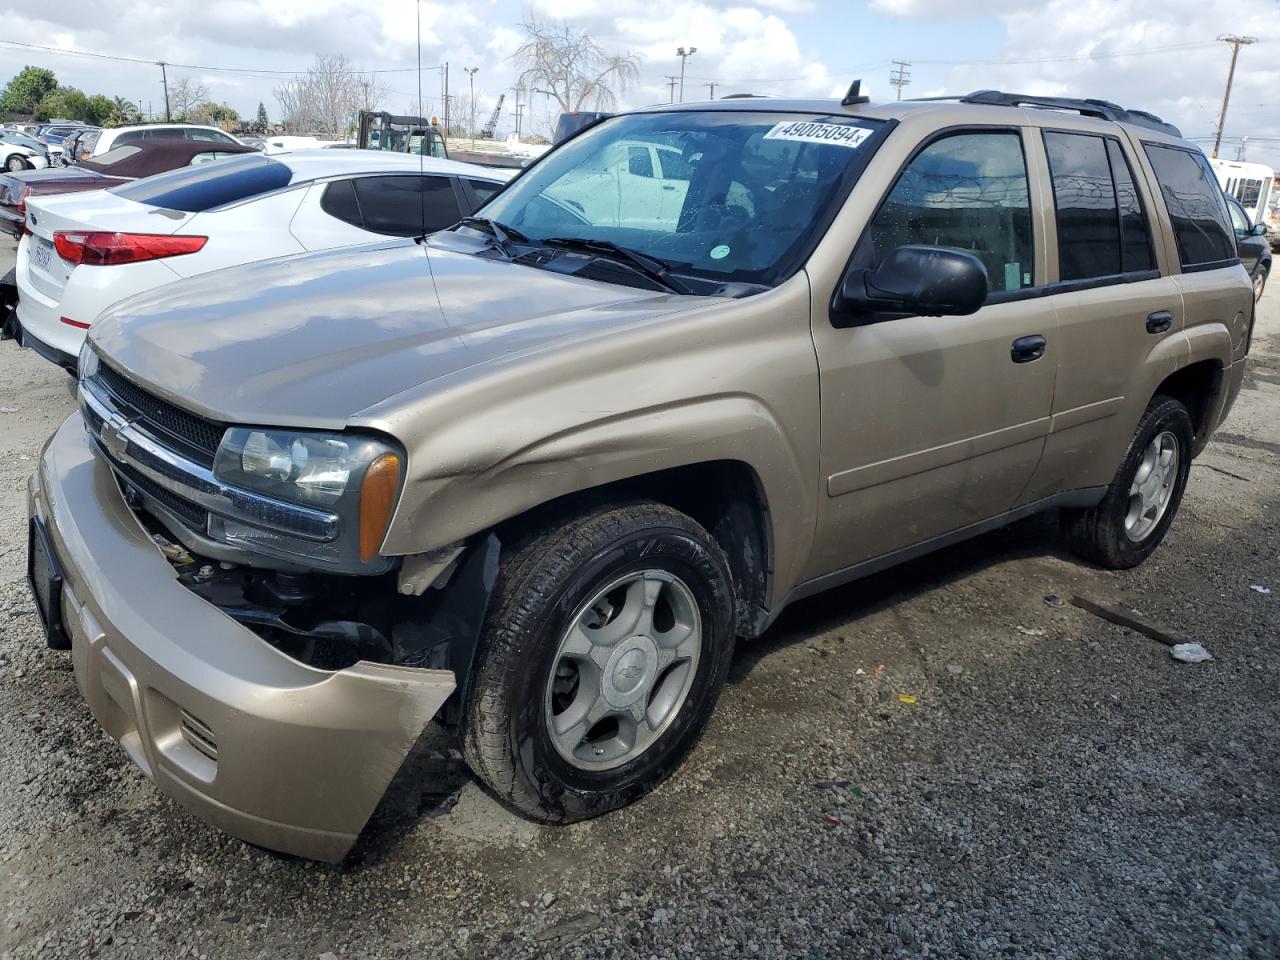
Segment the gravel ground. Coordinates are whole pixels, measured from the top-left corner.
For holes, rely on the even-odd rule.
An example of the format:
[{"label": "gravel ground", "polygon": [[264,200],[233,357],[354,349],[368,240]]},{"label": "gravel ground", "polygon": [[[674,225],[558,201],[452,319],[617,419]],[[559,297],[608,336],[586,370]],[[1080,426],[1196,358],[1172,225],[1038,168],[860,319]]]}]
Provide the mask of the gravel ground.
[{"label": "gravel ground", "polygon": [[[1123,575],[1088,568],[1059,551],[1052,517],[1034,519],[797,606],[761,641],[742,647],[709,733],[682,770],[648,800],[604,819],[561,829],[533,826],[499,809],[472,785],[447,741],[433,742],[406,769],[349,860],[339,868],[273,856],[213,831],[158,794],[95,724],[75,688],[68,655],[44,649],[24,581],[25,484],[43,440],[74,405],[66,377],[31,353],[0,345],[0,957],[644,957],[761,957],[1272,958],[1280,955],[1280,735],[1280,605],[1280,300],[1265,299],[1251,374],[1233,416],[1195,467],[1180,517],[1152,561]],[[1162,645],[1072,607],[1046,604],[1046,593],[1122,602],[1204,643],[1217,659],[1201,665],[1176,664]]]}]

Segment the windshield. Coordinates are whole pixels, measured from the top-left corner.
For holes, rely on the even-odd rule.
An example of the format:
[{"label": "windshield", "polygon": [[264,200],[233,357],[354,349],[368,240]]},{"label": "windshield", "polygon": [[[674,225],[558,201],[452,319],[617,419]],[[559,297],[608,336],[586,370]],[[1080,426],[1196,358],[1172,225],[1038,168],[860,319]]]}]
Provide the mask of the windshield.
[{"label": "windshield", "polygon": [[44,151],[44,145],[37,140],[19,133],[9,131],[5,131],[0,134],[0,140],[32,149],[42,152]]},{"label": "windshield", "polygon": [[674,272],[714,280],[774,285],[794,273],[810,254],[879,141],[868,141],[883,122],[838,116],[738,111],[692,111],[627,115],[605,120],[545,157],[483,208],[480,215],[518,231],[533,241],[568,237],[611,242],[662,261]]}]

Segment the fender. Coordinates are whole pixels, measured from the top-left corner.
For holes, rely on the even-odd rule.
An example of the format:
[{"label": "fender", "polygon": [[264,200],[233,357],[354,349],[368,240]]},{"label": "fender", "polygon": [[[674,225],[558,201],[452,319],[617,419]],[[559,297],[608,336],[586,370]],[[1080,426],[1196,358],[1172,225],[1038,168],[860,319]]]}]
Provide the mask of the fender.
[{"label": "fender", "polygon": [[788,431],[758,397],[734,394],[707,397],[600,418],[538,439],[482,469],[424,479],[405,491],[400,510],[404,515],[429,517],[429,522],[394,528],[383,548],[388,553],[419,552],[464,539],[557,498],[675,468],[726,460],[745,463],[757,476],[768,508],[769,538],[774,547],[772,602],[791,588],[808,553],[816,520],[816,497]]}]

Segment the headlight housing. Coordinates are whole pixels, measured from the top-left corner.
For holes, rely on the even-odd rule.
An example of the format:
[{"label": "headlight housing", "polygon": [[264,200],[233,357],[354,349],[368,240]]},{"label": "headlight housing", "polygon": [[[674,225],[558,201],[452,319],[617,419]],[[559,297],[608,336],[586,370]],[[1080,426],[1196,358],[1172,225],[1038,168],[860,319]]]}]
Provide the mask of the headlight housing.
[{"label": "headlight housing", "polygon": [[392,516],[403,475],[404,453],[385,440],[369,435],[234,427],[225,431],[214,460],[213,474],[225,483],[275,499],[333,512],[341,519],[338,541],[331,544],[312,544],[245,524],[224,522],[220,533],[226,541],[275,554],[286,554],[325,563],[346,565],[358,557],[361,564],[374,562]]},{"label": "headlight housing", "polygon": [[91,378],[96,374],[99,364],[98,356],[86,339],[82,346],[78,358],[78,379],[83,380]]}]

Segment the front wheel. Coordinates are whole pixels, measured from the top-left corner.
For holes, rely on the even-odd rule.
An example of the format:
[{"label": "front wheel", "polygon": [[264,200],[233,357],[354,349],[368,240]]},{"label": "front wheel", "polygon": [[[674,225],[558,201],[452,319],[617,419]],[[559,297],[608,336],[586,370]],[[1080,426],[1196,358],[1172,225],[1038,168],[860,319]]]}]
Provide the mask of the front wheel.
[{"label": "front wheel", "polygon": [[1143,414],[1125,457],[1100,504],[1088,509],[1063,509],[1061,516],[1063,532],[1071,548],[1085,558],[1109,569],[1128,569],[1144,561],[1163,539],[1177,511],[1189,476],[1194,435],[1191,418],[1183,402],[1170,397],[1156,396]]},{"label": "front wheel", "polygon": [[1252,279],[1255,303],[1259,301],[1263,294],[1269,271],[1268,267],[1260,265]]},{"label": "front wheel", "polygon": [[473,772],[505,803],[532,820],[563,824],[603,814],[642,797],[673,771],[698,739],[712,712],[729,667],[734,638],[732,579],[723,553],[708,533],[690,518],[661,504],[643,502],[588,512],[528,536],[506,549],[465,702],[462,735],[464,754]]},{"label": "front wheel", "polygon": [[24,158],[17,153],[8,157],[5,162],[5,168],[8,173],[17,173],[26,170],[28,166]]}]

